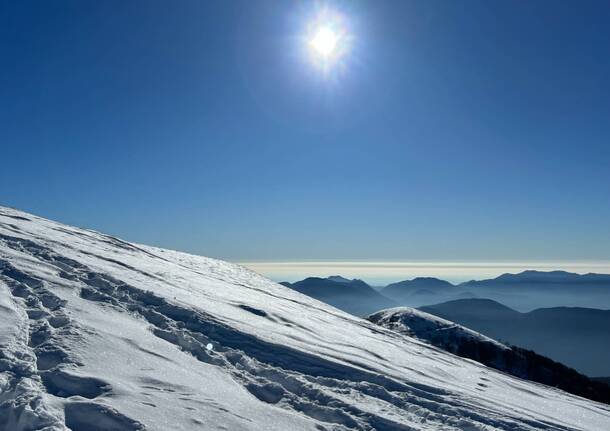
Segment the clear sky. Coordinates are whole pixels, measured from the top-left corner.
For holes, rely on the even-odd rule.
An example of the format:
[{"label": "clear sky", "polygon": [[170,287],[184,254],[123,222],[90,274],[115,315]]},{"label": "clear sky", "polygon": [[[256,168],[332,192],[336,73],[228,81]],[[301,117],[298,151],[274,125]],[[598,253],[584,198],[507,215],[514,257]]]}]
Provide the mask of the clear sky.
[{"label": "clear sky", "polygon": [[325,5],[341,14],[352,37],[349,52],[325,74],[304,53],[303,36],[318,6],[304,1],[0,1],[0,203],[72,224],[93,228],[131,240],[232,260],[368,260],[485,261],[610,261],[610,1],[378,1],[329,2]]}]

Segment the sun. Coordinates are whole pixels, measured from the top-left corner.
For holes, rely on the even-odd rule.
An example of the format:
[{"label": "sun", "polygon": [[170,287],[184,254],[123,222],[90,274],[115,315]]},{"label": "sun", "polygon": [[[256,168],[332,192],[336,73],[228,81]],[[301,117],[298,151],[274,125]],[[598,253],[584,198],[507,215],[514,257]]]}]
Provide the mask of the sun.
[{"label": "sun", "polygon": [[352,38],[348,23],[344,15],[327,8],[321,9],[308,20],[307,29],[304,35],[304,39],[311,62],[316,66],[323,71],[325,75],[338,66],[344,65],[346,59],[351,47]]},{"label": "sun", "polygon": [[316,51],[320,55],[324,57],[328,57],[334,53],[337,47],[338,36],[331,28],[323,26],[323,27],[318,28],[314,35],[310,42],[312,49]]}]

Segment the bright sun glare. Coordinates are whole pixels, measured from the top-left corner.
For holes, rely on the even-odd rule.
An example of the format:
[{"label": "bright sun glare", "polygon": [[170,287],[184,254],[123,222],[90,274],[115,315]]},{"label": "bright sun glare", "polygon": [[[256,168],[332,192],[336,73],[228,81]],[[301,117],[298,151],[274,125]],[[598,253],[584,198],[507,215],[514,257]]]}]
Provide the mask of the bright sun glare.
[{"label": "bright sun glare", "polygon": [[305,41],[309,52],[309,56],[313,64],[317,66],[325,72],[329,72],[331,68],[342,65],[336,63],[344,63],[351,44],[351,38],[345,17],[336,11],[333,11],[327,8],[320,9],[309,22],[305,36]]},{"label": "bright sun glare", "polygon": [[337,36],[333,30],[327,27],[320,27],[317,31],[312,39],[311,39],[310,43],[313,49],[321,55],[326,57],[332,54],[335,49],[337,45]]}]

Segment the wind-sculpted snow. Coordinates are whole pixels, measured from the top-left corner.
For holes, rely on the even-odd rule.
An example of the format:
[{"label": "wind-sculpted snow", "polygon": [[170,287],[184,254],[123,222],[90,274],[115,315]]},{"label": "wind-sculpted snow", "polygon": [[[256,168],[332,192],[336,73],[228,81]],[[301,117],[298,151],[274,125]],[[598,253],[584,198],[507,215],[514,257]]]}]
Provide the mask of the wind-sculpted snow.
[{"label": "wind-sculpted snow", "polygon": [[300,429],[323,430],[610,430],[610,411],[607,407],[553,389],[519,380],[447,353],[345,313],[272,282],[244,268],[221,261],[134,244],[94,232],[63,225],[0,206],[0,430],[212,430],[279,430]]}]

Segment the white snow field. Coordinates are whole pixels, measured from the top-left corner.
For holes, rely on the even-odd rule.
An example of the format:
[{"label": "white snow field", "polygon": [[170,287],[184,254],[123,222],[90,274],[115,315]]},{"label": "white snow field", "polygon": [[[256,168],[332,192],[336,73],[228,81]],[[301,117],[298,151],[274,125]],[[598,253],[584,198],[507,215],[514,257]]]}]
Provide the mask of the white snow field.
[{"label": "white snow field", "polygon": [[352,316],[268,280],[240,266],[208,258],[134,244],[92,231],[71,227],[0,206],[0,430],[26,430],[121,431],[140,430],[454,430],[610,430],[610,408],[551,388],[520,380]]}]

